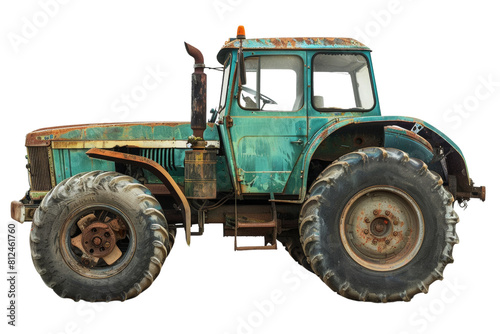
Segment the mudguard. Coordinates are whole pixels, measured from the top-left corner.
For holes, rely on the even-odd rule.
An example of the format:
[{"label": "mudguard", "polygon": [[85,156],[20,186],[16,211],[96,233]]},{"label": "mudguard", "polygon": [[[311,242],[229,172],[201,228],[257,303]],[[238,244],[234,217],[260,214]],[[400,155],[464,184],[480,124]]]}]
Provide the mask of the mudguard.
[{"label": "mudguard", "polygon": [[[469,177],[466,162],[460,149],[455,143],[440,131],[428,123],[416,118],[397,116],[370,116],[368,117],[346,118],[345,119],[337,118],[326,124],[322,127],[311,137],[303,151],[303,158],[301,166],[296,166],[304,172],[303,184],[301,189],[300,200],[303,201],[306,195],[307,189],[307,175],[312,157],[321,143],[332,134],[348,126],[354,128],[358,126],[366,126],[388,128],[389,132],[384,135],[391,145],[404,150],[409,148],[415,151],[417,156],[426,162],[441,163],[446,183],[449,176],[454,176],[456,180],[457,193],[467,194],[472,192],[472,183]],[[400,132],[398,137],[397,129],[399,128],[405,133]],[[432,159],[430,155],[432,151]],[[468,199],[465,195],[464,199]]]},{"label": "mudguard", "polygon": [[148,170],[151,172],[161,180],[175,199],[179,206],[183,210],[187,245],[190,245],[191,231],[191,212],[189,204],[184,194],[170,175],[160,164],[150,159],[140,156],[113,151],[94,148],[86,152],[89,157],[123,163],[126,163],[139,166]]}]

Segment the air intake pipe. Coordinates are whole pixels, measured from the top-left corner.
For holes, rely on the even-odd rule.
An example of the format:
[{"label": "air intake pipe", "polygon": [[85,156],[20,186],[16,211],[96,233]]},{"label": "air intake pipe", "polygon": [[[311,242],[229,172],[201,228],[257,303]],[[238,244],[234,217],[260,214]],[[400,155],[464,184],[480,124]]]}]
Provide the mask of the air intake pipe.
[{"label": "air intake pipe", "polygon": [[206,94],[207,80],[206,75],[204,72],[204,58],[200,50],[185,42],[185,47],[188,54],[193,57],[195,62],[194,67],[194,72],[192,75],[192,93],[191,100],[192,98],[191,106],[192,110],[191,117],[191,126],[195,140],[203,142],[203,134],[206,128]]}]

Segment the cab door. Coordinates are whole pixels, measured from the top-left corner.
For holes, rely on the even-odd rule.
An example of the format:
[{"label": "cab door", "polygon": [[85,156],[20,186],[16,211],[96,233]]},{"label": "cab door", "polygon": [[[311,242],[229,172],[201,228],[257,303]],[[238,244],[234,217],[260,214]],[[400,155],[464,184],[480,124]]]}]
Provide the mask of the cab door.
[{"label": "cab door", "polygon": [[231,110],[232,125],[229,129],[236,167],[236,178],[241,190],[242,194],[272,193],[277,194],[283,193],[286,184],[307,140],[307,97],[304,93],[305,81],[305,52],[282,51],[278,52],[261,51],[244,52],[245,58],[246,84],[236,92]]}]

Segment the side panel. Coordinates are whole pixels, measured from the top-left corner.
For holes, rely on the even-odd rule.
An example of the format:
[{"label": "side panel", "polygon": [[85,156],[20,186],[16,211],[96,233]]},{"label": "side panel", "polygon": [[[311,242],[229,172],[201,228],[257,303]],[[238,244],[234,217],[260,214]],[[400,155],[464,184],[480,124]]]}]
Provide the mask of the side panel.
[{"label": "side panel", "polygon": [[56,180],[56,184],[78,173],[98,170],[115,171],[115,166],[114,162],[94,159],[89,159],[85,153],[87,149],[53,149],[54,169]]},{"label": "side panel", "polygon": [[[235,146],[237,164],[243,193],[281,193],[302,150],[302,144],[293,144],[293,142],[306,142],[306,122],[305,117],[301,120],[294,118],[275,117],[271,118],[258,118],[252,121],[253,133],[239,138]],[[297,127],[302,128],[295,137],[290,130]],[[236,124],[233,133],[239,131]],[[274,127],[271,131],[268,127],[270,124]],[[240,128],[247,128],[243,124]],[[235,123],[240,121],[235,118]],[[276,135],[272,135],[273,131]]]}]

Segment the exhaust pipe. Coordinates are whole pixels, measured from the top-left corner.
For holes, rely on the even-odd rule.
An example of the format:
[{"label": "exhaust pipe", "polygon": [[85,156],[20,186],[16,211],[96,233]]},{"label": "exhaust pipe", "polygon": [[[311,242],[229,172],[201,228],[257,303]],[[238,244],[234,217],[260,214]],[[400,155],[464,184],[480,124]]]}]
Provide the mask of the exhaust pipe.
[{"label": "exhaust pipe", "polygon": [[188,54],[194,58],[194,72],[192,75],[192,89],[191,100],[192,98],[191,106],[192,110],[191,117],[191,128],[192,128],[194,137],[200,138],[203,142],[203,134],[206,128],[206,94],[207,80],[206,75],[204,72],[204,58],[200,50],[185,42],[185,47]]},{"label": "exhaust pipe", "polygon": [[[217,181],[216,174],[217,150],[205,148],[206,144],[203,138],[203,134],[206,128],[206,75],[204,72],[204,59],[202,53],[196,48],[185,42],[186,52],[194,58],[194,72],[192,75],[192,102],[191,125],[194,137],[192,144],[192,150],[185,151],[185,172],[184,193],[187,198],[198,199],[215,199],[217,196]],[[198,221],[199,229],[198,235],[203,233],[203,224]]]}]

